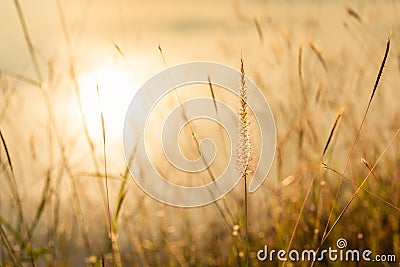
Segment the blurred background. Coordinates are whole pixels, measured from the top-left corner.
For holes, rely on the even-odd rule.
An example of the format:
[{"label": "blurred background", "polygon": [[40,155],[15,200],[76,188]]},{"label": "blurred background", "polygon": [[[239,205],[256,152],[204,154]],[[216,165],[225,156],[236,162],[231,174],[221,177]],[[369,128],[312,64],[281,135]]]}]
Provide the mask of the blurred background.
[{"label": "blurred background", "polygon": [[[255,1],[201,1],[53,0],[31,1],[0,1],[0,127],[2,138],[0,146],[0,176],[2,183],[0,191],[0,261],[2,266],[195,266],[245,266],[245,216],[249,218],[249,257],[251,266],[282,265],[278,262],[258,262],[256,252],[266,244],[273,249],[316,249],[335,245],[338,238],[347,238],[349,248],[370,249],[375,253],[400,255],[400,163],[398,133],[400,122],[399,98],[400,72],[400,1],[390,1],[288,1],[261,0]],[[169,66],[191,61],[214,61],[239,69],[243,57],[246,73],[262,90],[274,113],[278,141],[274,165],[266,181],[255,194],[250,194],[248,215],[244,213],[243,183],[223,199],[199,209],[182,209],[164,205],[149,197],[134,183],[127,170],[122,151],[122,131],[126,110],[137,89],[148,79]],[[391,32],[391,45],[384,71],[364,124],[362,122]],[[109,203],[106,196],[101,112],[104,116]],[[330,233],[325,235],[354,195],[353,201]],[[215,97],[227,102],[233,102],[217,88]],[[341,262],[322,262],[315,266],[341,266]],[[334,133],[325,154],[324,149],[332,129]],[[376,162],[374,169],[361,188],[361,184]],[[309,266],[310,262],[299,262],[294,266]],[[173,166],[165,166],[167,172],[173,170]],[[362,128],[356,143],[357,133],[362,123]],[[166,104],[177,106],[173,99]],[[345,263],[350,267],[358,263]],[[239,102],[230,105],[239,107]]]}]

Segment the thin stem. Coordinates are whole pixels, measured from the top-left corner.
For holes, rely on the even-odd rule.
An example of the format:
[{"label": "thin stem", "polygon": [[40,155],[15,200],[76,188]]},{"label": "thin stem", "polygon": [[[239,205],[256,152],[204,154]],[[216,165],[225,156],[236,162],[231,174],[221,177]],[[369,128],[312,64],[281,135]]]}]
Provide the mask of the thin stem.
[{"label": "thin stem", "polygon": [[[348,156],[345,165],[342,175],[345,176],[347,170],[353,153],[366,119],[367,115],[369,111],[378,86],[380,81],[390,48],[391,34],[390,32],[387,40],[386,47],[383,59],[380,66],[378,73],[371,95],[360,125],[356,134],[355,140],[352,145]],[[336,192],[332,207],[331,208],[327,223],[325,227],[323,235],[322,244],[333,229],[340,218],[339,216],[328,232],[329,224],[332,218],[334,209],[336,205],[338,199],[339,193],[342,187],[343,182],[343,178],[341,178]],[[346,206],[344,210],[348,209]]]},{"label": "thin stem", "polygon": [[247,178],[245,174],[244,179],[244,198],[245,202],[244,205],[245,215],[244,213],[245,219],[245,252],[246,266],[249,266],[249,259],[248,254],[249,250],[248,233],[248,199],[247,182]]}]

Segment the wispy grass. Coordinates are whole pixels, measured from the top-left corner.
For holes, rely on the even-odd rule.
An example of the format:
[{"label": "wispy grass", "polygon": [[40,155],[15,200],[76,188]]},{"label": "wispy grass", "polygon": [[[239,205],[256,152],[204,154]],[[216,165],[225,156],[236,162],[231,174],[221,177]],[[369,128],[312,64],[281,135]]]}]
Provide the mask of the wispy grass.
[{"label": "wispy grass", "polygon": [[[373,171],[389,148],[394,142],[398,137],[400,133],[400,127],[393,136],[387,145],[379,156],[372,168],[367,165],[367,166],[369,170],[368,174],[365,177],[360,185],[359,185],[349,201],[348,201],[343,209],[338,216],[338,217],[332,225],[332,226],[329,230],[323,237],[321,241],[321,246],[322,246],[335,227],[339,222],[345,213],[348,209],[350,205],[357,196],[359,192],[362,188],[371,174],[373,174]],[[364,164],[365,160],[362,159],[362,163]],[[399,210],[398,206],[394,209]]]},{"label": "wispy grass", "polygon": [[[222,199],[223,206],[225,209],[222,208],[218,202],[213,202],[223,219],[227,226],[231,230],[236,223],[237,220],[235,218],[225,199]],[[215,183],[215,175],[210,167],[210,163],[206,161],[203,153],[201,150],[199,141],[194,128],[189,124],[186,126],[189,128],[191,136],[196,145],[196,148],[205,167],[206,167],[206,171],[210,179]],[[168,65],[163,52],[160,44],[158,48],[164,64],[167,69]],[[182,106],[182,100],[177,90],[174,90],[174,94],[178,103]],[[186,112],[186,110],[182,107],[182,116],[187,123],[189,121]],[[212,80],[209,78],[209,87]],[[225,214],[224,209],[228,214],[228,215]],[[217,190],[221,191],[220,190],[217,186]],[[213,95],[213,89],[211,91]],[[202,178],[205,183],[203,176]],[[215,103],[215,98],[214,100],[214,105]],[[217,106],[215,105],[216,109]],[[212,88],[212,84],[211,87]]]},{"label": "wispy grass", "polygon": [[[57,8],[62,28],[62,32],[65,40],[67,50],[67,54],[69,63],[69,73],[72,81],[75,94],[83,127],[83,131],[86,139],[86,141],[90,148],[91,153],[90,154],[94,167],[96,172],[100,172],[100,168],[95,156],[95,147],[89,132],[85,114],[83,108],[80,92],[80,87],[78,82],[73,51],[72,44],[69,32],[67,26],[63,9],[60,0],[56,0]],[[107,202],[103,188],[102,184],[102,180],[98,179],[98,184],[103,201],[107,208]]]},{"label": "wispy grass", "polygon": [[69,179],[73,202],[76,218],[80,226],[84,241],[87,252],[90,252],[90,244],[88,236],[88,228],[85,219],[77,190],[77,186],[74,179],[74,175],[69,165],[68,160],[63,144],[61,135],[57,127],[56,121],[51,103],[49,96],[44,87],[42,73],[37,58],[25,20],[22,10],[18,0],[14,0],[14,2],[22,29],[24,35],[24,39],[27,45],[30,57],[32,62],[34,66],[35,72],[40,85],[39,88],[44,98],[49,118],[49,120],[56,137],[56,140],[60,149],[60,152],[64,169]]},{"label": "wispy grass", "polygon": [[253,19],[253,22],[257,31],[258,36],[261,44],[265,43],[264,42],[264,36],[262,28],[259,21],[255,16]]},{"label": "wispy grass", "polygon": [[[366,109],[359,111],[365,91],[357,88],[364,88],[374,67],[379,38],[368,20],[369,4],[362,10],[346,7],[345,30],[353,41],[332,49],[315,29],[322,26],[315,15],[309,17],[311,24],[283,24],[275,19],[271,8],[248,14],[246,4],[233,6],[237,20],[230,21],[233,26],[242,25],[235,32],[240,38],[228,34],[219,36],[221,60],[236,61],[233,57],[240,50],[246,51],[246,72],[242,60],[240,86],[245,89],[244,77],[247,73],[259,82],[276,115],[278,140],[276,160],[269,179],[254,196],[247,196],[247,181],[251,176],[251,150],[259,145],[251,140],[247,127],[245,91],[240,99],[241,121],[239,133],[243,140],[242,161],[240,167],[243,184],[221,200],[200,209],[178,209],[162,205],[150,199],[134,185],[130,186],[129,168],[115,170],[112,155],[107,147],[112,147],[101,108],[99,114],[102,130],[102,144],[94,142],[88,131],[82,110],[79,118],[79,132],[71,137],[61,129],[62,119],[56,111],[52,93],[61,91],[59,80],[69,83],[79,102],[79,59],[74,57],[74,38],[83,29],[83,21],[68,26],[69,17],[60,0],[57,4],[68,71],[58,69],[58,58],[48,59],[38,52],[29,32],[30,24],[18,0],[13,0],[34,72],[33,78],[1,67],[0,100],[0,174],[5,186],[1,188],[0,217],[0,265],[11,266],[41,265],[136,266],[262,266],[256,259],[256,252],[267,244],[270,249],[311,248],[318,249],[329,243],[333,246],[339,234],[347,239],[353,248],[370,248],[377,252],[398,254],[400,216],[398,146],[399,139],[397,97],[398,80],[389,55],[390,38],[373,88]],[[25,135],[16,128],[21,96],[25,85],[41,90],[44,102],[45,123],[35,124],[25,152]],[[212,74],[209,78],[209,96],[213,101],[210,106],[219,117],[218,102],[223,91],[212,83]],[[115,42],[114,48],[132,71],[142,67],[129,63],[130,51],[138,52],[134,46],[124,49]],[[200,152],[197,130],[194,126],[188,137]],[[88,0],[82,13],[85,21],[91,19],[86,8],[92,4]],[[201,178],[214,180],[213,170],[209,168]],[[159,47],[163,63],[167,67],[166,51]],[[359,149],[362,162],[352,162]],[[92,181],[100,186],[100,191],[91,189]],[[133,152],[129,162],[141,156]],[[243,39],[242,30],[253,38]],[[390,68],[382,74],[387,59]],[[177,63],[172,55],[167,63]],[[207,51],[212,59],[216,51]],[[236,99],[230,103],[238,109]],[[204,42],[213,42],[209,35]],[[347,165],[344,172],[338,166]],[[326,262],[327,267],[338,264]],[[269,265],[280,265],[276,260]],[[310,39],[307,46],[301,44]],[[182,103],[178,95],[175,101]],[[298,264],[305,267],[311,263]],[[383,78],[389,83],[380,83]]]},{"label": "wispy grass", "polygon": [[111,216],[110,205],[109,186],[107,166],[106,140],[106,132],[104,116],[102,109],[100,96],[99,87],[97,83],[96,89],[98,100],[100,115],[102,133],[103,147],[104,169],[105,183],[106,190],[107,212],[109,231],[109,236],[112,246],[114,256],[114,260],[115,266],[119,267],[122,266],[122,262],[120,252],[118,241],[117,233],[112,226],[112,221]]},{"label": "wispy grass", "polygon": [[[5,138],[0,128],[0,138],[2,147],[4,148],[7,159],[7,163],[9,167],[11,174],[7,180],[9,184],[10,190],[12,192],[14,200],[17,205],[17,211],[19,216],[18,220],[21,225],[22,223],[23,229],[23,234],[19,236],[21,236],[21,244],[28,252],[32,265],[35,266],[35,261],[31,252],[30,244],[31,242],[31,235],[23,213],[23,208],[21,198],[18,189],[18,185],[16,179],[11,157]],[[4,234],[4,230],[1,226],[2,241],[3,240],[12,259],[14,263],[17,263],[13,252],[9,249],[10,243],[5,232]],[[17,225],[16,229],[14,229],[15,233],[19,232],[21,228]],[[19,261],[17,265],[20,265]]]},{"label": "wispy grass", "polygon": [[332,127],[328,138],[323,150],[321,158],[322,159],[325,155],[327,151],[330,144],[331,144],[332,138],[338,125],[338,123],[340,119],[341,118],[344,111],[342,108],[337,114]]},{"label": "wispy grass", "polygon": [[[370,108],[378,86],[386,62],[390,47],[391,34],[390,33],[387,40],[385,52],[378,72],[374,86],[361,122],[356,135],[354,142],[353,142],[348,156],[345,165],[342,175],[345,176],[348,167],[355,147],[359,138],[362,128],[364,125],[368,112]],[[341,178],[332,206],[324,232],[323,239],[321,239],[325,242],[326,238],[340,219],[340,218],[344,213],[347,209],[351,202],[351,200],[346,206],[335,222],[329,230],[328,229],[336,204],[342,185],[342,178]],[[357,192],[360,190],[358,188]]]},{"label": "wispy grass", "polygon": [[248,102],[246,79],[244,65],[243,60],[241,57],[240,74],[241,72],[240,81],[240,101],[239,116],[240,120],[239,139],[239,148],[238,155],[239,159],[238,166],[239,171],[244,182],[244,215],[245,223],[244,221],[245,231],[245,256],[246,266],[249,266],[249,251],[248,228],[248,194],[247,179],[250,173],[251,169],[251,153],[250,130],[249,111],[247,102]]}]

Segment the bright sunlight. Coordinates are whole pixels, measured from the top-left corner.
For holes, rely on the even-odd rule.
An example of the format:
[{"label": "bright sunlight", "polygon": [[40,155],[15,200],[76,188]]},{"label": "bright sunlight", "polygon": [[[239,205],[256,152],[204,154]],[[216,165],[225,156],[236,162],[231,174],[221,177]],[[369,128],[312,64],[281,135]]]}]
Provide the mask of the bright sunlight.
[{"label": "bright sunlight", "polygon": [[[130,101],[138,87],[138,83],[127,67],[123,67],[116,64],[106,64],[79,77],[80,93],[80,98],[82,103],[82,107],[89,133],[93,139],[98,140],[102,138],[101,118],[100,109],[103,113],[105,122],[105,126],[108,139],[115,140],[121,136],[126,110]],[[78,118],[79,114],[75,114],[74,119]],[[97,94],[96,86],[99,90],[99,94]]]}]

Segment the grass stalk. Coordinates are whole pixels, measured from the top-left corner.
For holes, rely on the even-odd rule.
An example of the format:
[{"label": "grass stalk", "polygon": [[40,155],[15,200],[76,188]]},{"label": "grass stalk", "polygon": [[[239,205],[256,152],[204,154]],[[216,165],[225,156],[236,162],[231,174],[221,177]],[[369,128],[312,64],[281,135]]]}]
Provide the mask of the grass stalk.
[{"label": "grass stalk", "polygon": [[260,23],[258,19],[256,18],[258,17],[254,17],[253,20],[253,22],[257,32],[257,34],[259,38],[260,43],[263,44],[264,42],[264,36],[262,28]]},{"label": "grass stalk", "polygon": [[16,201],[17,206],[17,210],[20,222],[23,227],[25,235],[22,241],[21,247],[27,250],[32,265],[36,267],[36,264],[33,256],[31,247],[32,237],[27,223],[25,217],[23,213],[23,208],[21,198],[19,194],[18,187],[13,166],[11,158],[8,147],[1,129],[0,130],[0,137],[1,143],[4,148],[6,155],[11,174],[10,177],[10,188],[13,193],[14,201]]},{"label": "grass stalk", "polygon": [[[366,119],[369,110],[376,92],[386,62],[390,47],[391,33],[390,33],[387,40],[385,52],[378,73],[372,92],[365,111],[360,125],[356,134],[355,140],[353,142],[348,156],[346,162],[342,175],[344,176],[347,170],[355,147],[360,135],[361,131]],[[343,178],[341,178],[336,192],[335,196],[325,228],[322,240],[326,240],[327,237],[334,227],[340,218],[339,216],[333,225],[332,225],[331,229],[328,230],[329,225],[338,199],[339,193],[341,189],[343,181]],[[343,213],[348,208],[344,208]]]},{"label": "grass stalk", "polygon": [[330,144],[335,131],[337,127],[339,121],[343,114],[344,109],[341,109],[336,116],[335,120],[330,132],[328,139],[325,145],[321,156],[321,161],[325,155],[326,152]]},{"label": "grass stalk", "polygon": [[[289,241],[286,251],[290,251],[294,238],[302,216],[308,200],[316,179],[318,175],[314,174],[308,187],[305,197],[303,201],[292,232]],[[342,108],[336,116],[327,141],[324,147],[321,157],[321,159],[323,158],[331,142],[333,136],[343,112]],[[284,261],[283,266],[285,266],[286,262],[285,263]]]},{"label": "grass stalk", "polygon": [[343,209],[340,213],[338,217],[335,221],[332,226],[323,238],[322,238],[320,246],[321,247],[327,239],[330,234],[343,216],[347,210],[350,205],[356,197],[371,174],[373,174],[373,171],[386,153],[388,149],[394,142],[396,140],[400,133],[400,128],[399,128],[388,143],[379,156],[375,163],[372,167],[368,167],[369,171],[367,175],[365,177],[360,185],[359,185],[349,201],[348,201]]},{"label": "grass stalk", "polygon": [[90,249],[90,245],[88,235],[88,228],[83,214],[81,205],[77,191],[77,188],[72,171],[69,165],[62,139],[55,120],[50,99],[46,91],[43,86],[43,78],[39,64],[33,46],[31,39],[20,4],[18,0],[14,0],[14,2],[22,29],[24,35],[24,39],[27,45],[30,57],[32,62],[34,66],[35,72],[40,85],[40,90],[43,96],[48,114],[49,116],[49,120],[55,134],[57,143],[59,147],[63,165],[66,173],[69,180],[72,196],[73,204],[77,221],[83,236],[85,247],[89,254]]},{"label": "grass stalk", "polygon": [[246,79],[244,65],[243,60],[241,57],[240,78],[240,101],[239,116],[240,120],[239,153],[239,157],[238,168],[244,181],[244,209],[245,231],[245,256],[246,266],[249,266],[249,251],[248,228],[248,196],[247,179],[250,172],[251,156],[250,133],[250,125],[248,113],[248,106],[247,102],[248,98],[247,93]]},{"label": "grass stalk", "polygon": [[[234,225],[235,225],[236,219],[235,219],[224,198],[221,199],[221,200],[226,211],[227,211],[231,221],[229,222],[228,218],[225,214],[224,211],[220,205],[217,201],[212,202],[216,207],[218,211],[223,218],[230,231],[231,231]],[[192,137],[195,142],[201,158],[208,174],[212,181],[215,182],[215,176],[212,171],[201,150],[198,139],[193,128],[189,123],[187,126],[187,128],[188,126]],[[159,45],[158,48],[164,64],[167,69],[168,67],[161,45]],[[175,94],[175,95],[180,106],[182,106],[182,101],[180,96],[177,90],[174,90]],[[189,121],[187,116],[186,111],[183,107],[182,110],[182,115],[185,121]],[[211,79],[209,79],[209,84],[210,86]],[[219,187],[216,188],[220,191]],[[212,89],[212,93],[214,92]]]},{"label": "grass stalk", "polygon": [[[384,199],[378,195],[371,191],[366,188],[362,187],[362,186],[346,176],[343,176],[340,172],[336,170],[324,163],[322,163],[323,167],[324,168],[330,171],[331,171],[353,185],[356,189],[359,188],[372,196],[377,199],[381,201],[392,208],[400,212],[400,207],[398,207],[392,203]],[[368,169],[371,170],[368,164]],[[373,174],[372,172],[373,176],[375,176],[374,172]]]},{"label": "grass stalk", "polygon": [[17,13],[23,32],[25,42],[26,42],[30,57],[32,62],[34,66],[34,68],[38,81],[41,82],[43,81],[43,77],[41,71],[38,61],[30,35],[28,29],[25,19],[19,0],[14,0],[14,3]]},{"label": "grass stalk", "polygon": [[0,224],[0,237],[2,241],[5,246],[8,253],[10,257],[12,262],[13,262],[14,266],[22,266],[22,264],[19,260],[12,248],[11,244],[4,229],[2,224]]},{"label": "grass stalk", "polygon": [[113,231],[111,218],[110,203],[109,189],[108,180],[107,163],[106,144],[106,133],[104,116],[101,105],[101,101],[100,96],[99,87],[100,86],[96,85],[96,90],[98,98],[99,107],[101,123],[102,133],[103,147],[104,169],[105,180],[106,194],[107,208],[107,212],[109,231],[109,237],[112,245],[112,249],[114,258],[114,262],[115,266],[120,267],[122,266],[122,262],[120,252],[116,231]]},{"label": "grass stalk", "polygon": [[[70,76],[73,83],[75,96],[76,98],[83,127],[84,134],[87,142],[89,146],[91,158],[96,172],[99,172],[100,168],[95,156],[95,149],[94,144],[90,135],[89,130],[87,123],[85,114],[83,110],[83,106],[80,94],[80,87],[77,78],[75,66],[75,62],[73,54],[72,45],[69,32],[67,26],[65,18],[63,9],[59,0],[56,1],[59,15],[61,23],[63,34],[66,44],[69,61]],[[107,206],[105,194],[103,188],[102,182],[99,178],[98,184],[103,201],[106,208]]]}]

